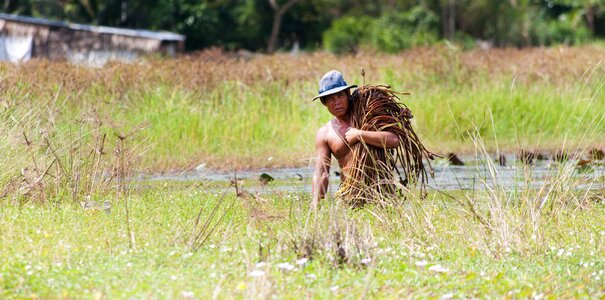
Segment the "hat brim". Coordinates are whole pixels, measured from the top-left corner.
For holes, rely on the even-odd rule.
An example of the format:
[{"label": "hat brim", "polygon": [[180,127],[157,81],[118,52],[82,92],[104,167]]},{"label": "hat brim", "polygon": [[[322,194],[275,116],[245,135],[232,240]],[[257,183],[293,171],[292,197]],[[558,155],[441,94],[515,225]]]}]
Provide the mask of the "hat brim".
[{"label": "hat brim", "polygon": [[313,98],[313,101],[319,98],[327,96],[332,94],[337,93],[344,90],[357,87],[357,85],[347,85],[349,86],[344,86],[331,89],[324,92]]}]

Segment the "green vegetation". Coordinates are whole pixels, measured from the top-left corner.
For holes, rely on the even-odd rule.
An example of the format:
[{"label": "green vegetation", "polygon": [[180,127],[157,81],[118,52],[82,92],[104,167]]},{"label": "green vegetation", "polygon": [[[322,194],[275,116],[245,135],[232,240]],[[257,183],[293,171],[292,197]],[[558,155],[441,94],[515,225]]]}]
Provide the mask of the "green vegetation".
[{"label": "green vegetation", "polygon": [[339,19],[333,22],[331,28],[324,33],[323,40],[324,46],[329,50],[338,54],[355,52],[360,48],[376,49],[388,53],[396,53],[409,48],[433,45],[439,41],[438,34],[435,29],[437,22],[437,18],[432,12],[424,10],[419,5],[412,8],[409,12],[401,13],[394,13],[386,14],[379,18],[374,19],[362,16],[358,17],[347,17]]},{"label": "green vegetation", "polygon": [[[520,168],[513,186],[503,186],[487,151],[528,149],[575,150],[601,145],[604,128],[602,47],[479,51],[463,52],[452,46],[417,49],[397,55],[360,54],[340,57],[318,52],[299,56],[280,55],[240,58],[214,50],[173,60],[150,59],[134,65],[112,64],[100,69],[87,69],[62,63],[35,61],[22,65],[0,64],[0,251],[0,298],[234,298],[427,297],[531,297],[576,298],[604,296],[605,207],[603,190],[577,189],[592,184],[577,174],[574,162],[553,166],[544,182],[535,188],[530,169]],[[402,98],[414,114],[414,127],[430,150],[442,153],[460,150],[478,152],[488,171],[476,190],[445,192],[431,190],[425,200],[413,189],[400,201],[387,200],[352,211],[328,199],[315,213],[309,209],[309,194],[276,192],[264,195],[239,194],[226,182],[165,182],[129,180],[138,172],[185,170],[200,164],[233,170],[238,168],[293,165],[306,166],[313,156],[314,131],[331,116],[319,102],[312,102],[319,76],[331,68],[343,69],[349,83],[363,83],[358,68],[365,67],[366,83],[389,83],[397,90],[413,90],[413,95]]]},{"label": "green vegetation", "polygon": [[[549,199],[543,209],[537,209],[544,195],[523,189],[514,194],[505,193],[492,196],[486,192],[453,193],[455,200],[433,193],[424,202],[412,195],[405,203],[386,208],[367,206],[361,210],[347,210],[327,201],[316,215],[307,209],[308,197],[292,194],[262,198],[234,198],[233,192],[206,192],[204,186],[192,185],[173,189],[164,187],[133,191],[128,198],[120,198],[111,192],[96,200],[109,202],[112,207],[94,206],[81,207],[76,203],[8,205],[0,205],[0,275],[0,295],[4,298],[119,298],[142,297],[180,298],[239,297],[254,298],[307,296],[316,298],[376,296],[383,297],[486,297],[600,297],[604,296],[605,236],[603,195],[586,195],[555,188],[559,195]],[[192,236],[203,231],[210,237],[195,252],[192,247]],[[130,228],[126,225],[125,200],[129,203]],[[573,184],[560,177],[547,184]],[[201,231],[206,220],[216,229]],[[203,212],[197,227],[193,227],[200,208]],[[470,202],[477,207],[474,215],[469,208]],[[219,211],[211,218],[211,211],[215,206]]]},{"label": "green vegetation", "polygon": [[[98,0],[94,1],[76,0],[6,0],[0,7],[0,12],[40,17],[79,23],[157,30],[168,30],[187,35],[187,49],[194,50],[215,46],[234,51],[242,49],[271,53],[280,48],[285,50],[297,47],[312,50],[323,48],[339,53],[354,52],[359,48],[370,47],[380,51],[397,52],[419,45],[431,45],[443,40],[455,41],[469,47],[474,40],[485,41],[496,47],[513,46],[523,47],[559,45],[579,45],[603,37],[605,30],[605,2],[598,0],[527,0],[505,1],[481,0],[378,0],[374,1],[356,0],[251,0],[247,1],[187,0]],[[362,33],[351,37],[352,32],[358,33]]]},{"label": "green vegetation", "polygon": [[[138,144],[134,158],[137,162],[136,169],[151,171],[183,170],[205,163],[209,166],[226,169],[280,166],[307,166],[314,155],[313,139],[317,129],[331,118],[319,101],[310,101],[316,95],[317,81],[323,73],[333,68],[341,69],[350,83],[362,84],[359,67],[365,68],[368,84],[390,84],[396,91],[412,90],[412,96],[402,96],[402,101],[410,107],[414,115],[413,126],[429,150],[439,153],[475,151],[468,134],[477,130],[485,138],[488,150],[517,151],[521,149],[557,151],[563,148],[570,151],[601,145],[605,127],[602,120],[605,107],[602,88],[605,71],[599,61],[605,53],[599,45],[581,48],[564,48],[462,52],[449,47],[417,49],[400,55],[363,55],[337,58],[326,54],[261,56],[245,60],[212,51],[174,60],[151,60],[142,64],[128,65],[115,64],[101,69],[86,69],[59,63],[35,62],[22,66],[0,65],[0,73],[3,78],[0,94],[6,153],[16,153],[10,161],[29,161],[23,142],[24,131],[39,147],[38,151],[52,158],[45,146],[46,135],[58,153],[70,153],[68,141],[89,140],[88,131],[97,128],[98,134],[106,133],[106,142],[114,145],[115,133],[136,131],[126,140],[130,147]],[[26,165],[10,168],[16,172]]]}]

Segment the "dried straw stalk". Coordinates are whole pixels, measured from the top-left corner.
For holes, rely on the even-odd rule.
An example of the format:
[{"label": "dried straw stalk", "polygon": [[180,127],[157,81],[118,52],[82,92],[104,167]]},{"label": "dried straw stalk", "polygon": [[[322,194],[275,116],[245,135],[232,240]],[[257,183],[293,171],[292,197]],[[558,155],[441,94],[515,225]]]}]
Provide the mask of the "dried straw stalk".
[{"label": "dried straw stalk", "polygon": [[422,193],[426,193],[426,184],[428,180],[427,169],[422,160],[427,159],[428,169],[433,177],[432,168],[429,161],[436,156],[425,148],[414,131],[411,123],[412,115],[410,109],[399,101],[397,94],[407,95],[411,93],[400,93],[392,91],[389,86],[381,85],[377,86],[365,85],[355,91],[352,96],[351,119],[351,126],[366,131],[388,131],[396,134],[399,138],[399,146],[391,149],[371,146],[362,141],[352,146],[352,155],[350,163],[345,172],[342,184],[337,196],[352,206],[360,206],[368,202],[379,203],[386,197],[392,197],[397,195],[397,186],[394,177],[394,171],[398,173],[401,185],[420,183]]}]

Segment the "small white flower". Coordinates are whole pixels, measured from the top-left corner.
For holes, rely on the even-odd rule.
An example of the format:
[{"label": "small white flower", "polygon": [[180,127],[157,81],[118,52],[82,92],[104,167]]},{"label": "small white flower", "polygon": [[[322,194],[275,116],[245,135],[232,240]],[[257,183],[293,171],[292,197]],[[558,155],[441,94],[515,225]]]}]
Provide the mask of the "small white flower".
[{"label": "small white flower", "polygon": [[177,280],[177,277],[173,275],[172,276],[171,274],[170,279],[174,281],[175,280]]},{"label": "small white flower", "polygon": [[250,278],[251,277],[261,277],[265,275],[265,272],[261,270],[255,270],[249,273]]},{"label": "small white flower", "polygon": [[195,168],[197,172],[201,172],[200,173],[204,171],[206,167],[206,163],[201,163],[197,166],[195,167],[197,168]]},{"label": "small white flower", "polygon": [[195,295],[194,296],[194,292],[190,291],[182,291],[181,294],[182,297],[186,299],[193,299]]},{"label": "small white flower", "polygon": [[423,261],[418,261],[414,264],[419,267],[423,267],[429,264],[428,263],[426,260],[421,260]]},{"label": "small white flower", "polygon": [[227,252],[232,250],[228,247],[223,247],[222,249],[221,247],[221,252]]},{"label": "small white flower", "polygon": [[318,278],[317,277],[315,274],[311,273],[307,274],[307,277],[314,280]]},{"label": "small white flower", "polygon": [[333,286],[331,288],[330,286],[330,290],[333,292],[336,292],[339,288],[339,286]]},{"label": "small white flower", "polygon": [[308,258],[304,257],[306,258],[302,258],[295,261],[295,262],[297,265],[301,265],[305,264],[308,260]]},{"label": "small white flower", "polygon": [[272,161],[273,159],[273,157],[268,157],[267,159],[268,161]]},{"label": "small white flower", "polygon": [[360,261],[362,264],[368,264],[372,261],[371,258],[365,258]]},{"label": "small white flower", "polygon": [[267,265],[266,264],[265,262],[260,262],[256,264],[255,267],[257,268],[261,268]]},{"label": "small white flower", "polygon": [[448,300],[453,298],[453,294],[451,293],[446,294],[442,295],[441,299],[444,300]]},{"label": "small white flower", "polygon": [[126,267],[130,268],[131,266],[132,268],[132,263],[130,262],[129,261],[126,265]]},{"label": "small white flower", "polygon": [[291,264],[286,262],[287,263],[283,263],[277,264],[277,266],[278,268],[283,270],[290,271],[294,269],[296,267],[292,265]]},{"label": "small white flower", "polygon": [[432,266],[427,270],[439,273],[445,273],[449,272],[449,269],[445,268],[438,264]]}]

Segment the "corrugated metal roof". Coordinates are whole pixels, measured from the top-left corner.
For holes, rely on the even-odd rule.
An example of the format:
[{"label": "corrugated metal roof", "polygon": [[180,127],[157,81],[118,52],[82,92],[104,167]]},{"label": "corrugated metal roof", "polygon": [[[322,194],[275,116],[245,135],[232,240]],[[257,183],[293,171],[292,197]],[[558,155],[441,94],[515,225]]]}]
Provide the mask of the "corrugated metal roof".
[{"label": "corrugated metal roof", "polygon": [[114,27],[96,26],[80,24],[49,20],[38,18],[0,13],[0,19],[18,22],[40,25],[55,27],[62,27],[74,30],[88,31],[98,33],[110,34],[127,36],[159,40],[168,41],[185,41],[185,36],[171,32],[163,31],[154,31],[135,29],[118,28]]}]

